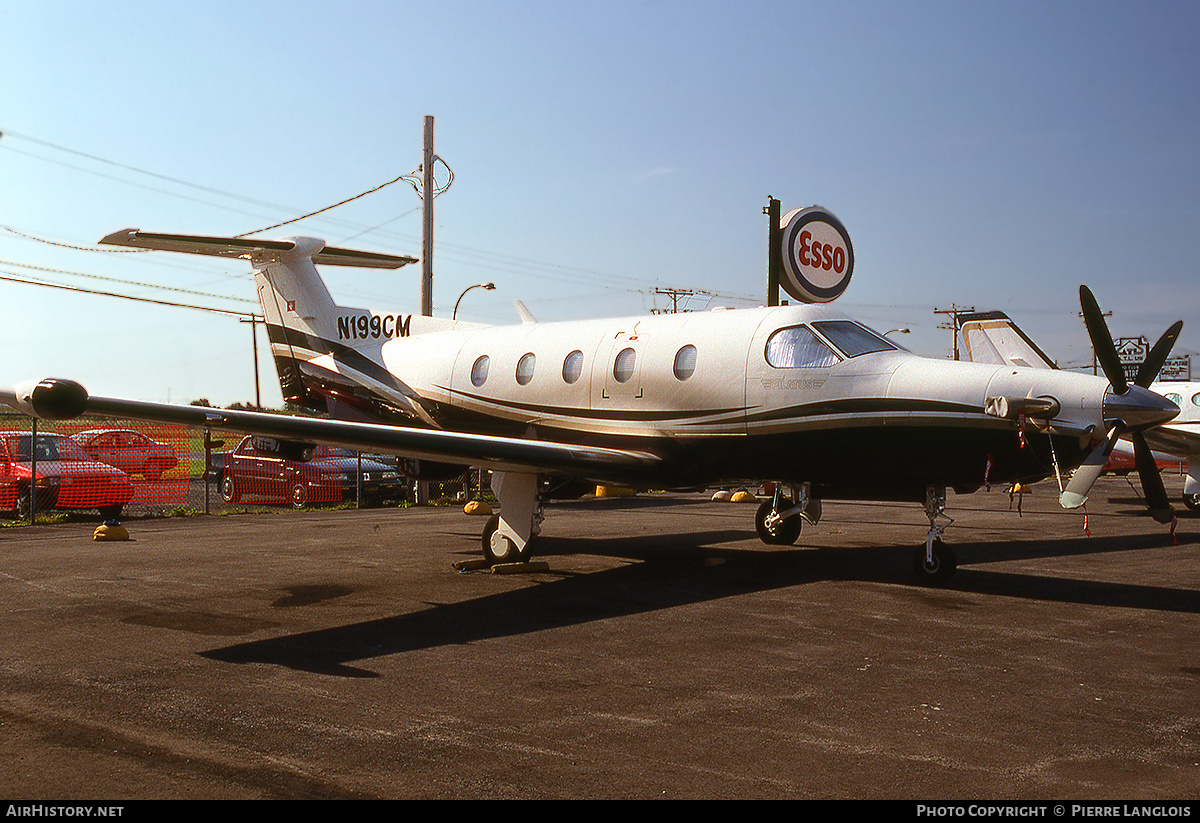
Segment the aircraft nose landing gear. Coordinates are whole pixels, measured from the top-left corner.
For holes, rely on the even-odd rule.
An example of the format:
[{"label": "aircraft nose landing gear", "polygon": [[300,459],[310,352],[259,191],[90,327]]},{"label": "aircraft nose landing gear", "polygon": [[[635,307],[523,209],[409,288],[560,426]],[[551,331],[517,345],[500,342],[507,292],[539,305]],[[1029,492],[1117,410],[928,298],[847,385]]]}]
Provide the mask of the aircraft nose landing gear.
[{"label": "aircraft nose landing gear", "polygon": [[945,487],[928,487],[926,495],[925,512],[930,525],[925,544],[914,552],[913,559],[914,570],[923,583],[936,586],[945,584],[953,575],[956,570],[956,559],[954,551],[945,545],[941,539],[945,526],[937,524],[937,517],[945,516]]}]

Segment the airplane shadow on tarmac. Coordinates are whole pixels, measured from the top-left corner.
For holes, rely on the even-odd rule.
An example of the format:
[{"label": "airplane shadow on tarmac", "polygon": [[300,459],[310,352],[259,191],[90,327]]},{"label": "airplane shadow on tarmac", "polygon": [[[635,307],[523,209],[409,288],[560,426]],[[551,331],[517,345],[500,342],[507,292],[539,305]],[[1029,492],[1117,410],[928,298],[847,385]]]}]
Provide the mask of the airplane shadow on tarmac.
[{"label": "airplane shadow on tarmac", "polygon": [[[349,663],[409,651],[517,635],[821,581],[859,581],[920,588],[924,591],[986,594],[1056,602],[1200,614],[1200,592],[1155,586],[1068,579],[1046,575],[990,570],[978,566],[993,562],[1162,548],[1162,535],[995,543],[955,544],[960,569],[945,588],[927,589],[916,582],[912,569],[913,545],[887,547],[723,549],[719,545],[754,537],[741,529],[697,533],[616,538],[544,537],[539,540],[539,556],[586,554],[641,561],[598,572],[562,576],[544,583],[453,604],[439,604],[418,612],[239,644],[203,652],[204,658],[231,663],[264,663],[343,677],[374,677],[379,675]],[[1200,544],[1200,536],[1180,535],[1180,543]]]}]

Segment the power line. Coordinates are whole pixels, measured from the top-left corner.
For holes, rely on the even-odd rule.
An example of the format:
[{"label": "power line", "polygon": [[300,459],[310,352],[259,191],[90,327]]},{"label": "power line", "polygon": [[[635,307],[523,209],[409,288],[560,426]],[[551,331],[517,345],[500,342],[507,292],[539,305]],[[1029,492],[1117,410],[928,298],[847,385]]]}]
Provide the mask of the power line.
[{"label": "power line", "polygon": [[[702,295],[711,301],[713,295],[708,292],[684,289],[656,288],[653,293],[658,296],[667,296],[671,303],[671,307],[662,309],[652,309],[653,314],[675,314],[681,311],[679,305],[681,300],[685,302],[690,298]],[[682,311],[686,312],[690,310],[685,308]]]},{"label": "power line", "polygon": [[[585,282],[590,285],[643,294],[646,289],[660,287],[661,283],[645,279],[618,275],[450,244],[439,243],[439,254],[454,260],[454,253],[484,260],[456,260],[461,264],[576,283]],[[197,183],[111,159],[22,133],[4,129],[0,134],[4,138],[15,138],[119,169],[195,190],[228,198],[277,212],[296,213],[294,208]],[[332,206],[281,223],[246,233],[254,234],[318,216],[331,223],[356,230],[354,237],[376,232],[384,225],[418,211],[413,209],[374,227],[367,227],[330,216],[326,213],[336,207],[360,198],[372,192],[410,177],[414,173],[409,173]],[[14,149],[0,140],[0,147],[45,161],[59,164],[80,172],[99,176],[129,185],[141,186],[134,182]],[[140,186],[160,193],[243,214],[251,213],[152,187]],[[435,196],[445,191],[454,180],[453,170],[439,156],[434,159],[445,168],[449,176],[445,184],[439,184],[435,189]],[[714,293],[714,297],[753,302],[759,299],[748,295]],[[393,232],[378,232],[385,237],[411,242],[411,238]],[[63,244],[55,245],[84,250],[97,250]],[[610,287],[596,281],[605,279],[615,284]],[[38,239],[10,229],[14,233]]]},{"label": "power line", "polygon": [[257,303],[250,299],[207,293],[181,288],[115,278],[75,271],[56,269],[11,261],[5,260],[0,260],[0,264],[24,268],[51,273],[88,278],[138,287],[151,288],[198,296],[249,303]]},{"label": "power line", "polygon": [[0,280],[25,284],[54,288],[91,295],[104,296],[154,304],[164,306],[185,308],[245,318],[262,318],[252,312],[227,310],[169,301],[159,300],[88,289],[15,276],[10,272],[8,276],[0,275]]}]

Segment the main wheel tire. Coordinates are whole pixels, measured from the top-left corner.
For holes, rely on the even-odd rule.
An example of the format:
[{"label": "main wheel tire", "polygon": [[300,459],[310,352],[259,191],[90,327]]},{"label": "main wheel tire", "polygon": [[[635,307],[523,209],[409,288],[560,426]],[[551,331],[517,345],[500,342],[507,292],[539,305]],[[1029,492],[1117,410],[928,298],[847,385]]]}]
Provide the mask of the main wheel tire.
[{"label": "main wheel tire", "polygon": [[518,550],[512,540],[500,534],[495,543],[500,545],[494,545],[493,538],[499,528],[499,515],[492,515],[486,523],[482,533],[481,540],[483,555],[490,565],[505,563],[527,562],[531,553],[531,540],[527,542],[524,550]]},{"label": "main wheel tire", "polygon": [[924,545],[918,547],[913,556],[913,567],[919,578],[924,584],[936,586],[944,585],[952,577],[956,570],[956,559],[954,551],[948,547],[939,539],[935,539],[932,548],[933,562],[928,562],[926,549]]},{"label": "main wheel tire", "polygon": [[1200,495],[1190,494],[1183,494],[1183,502],[1187,509],[1194,511],[1200,508]]},{"label": "main wheel tire", "polygon": [[19,520],[29,521],[32,511],[32,498],[30,489],[27,486],[19,490],[17,496],[16,509]]},{"label": "main wheel tire", "polygon": [[227,503],[235,503],[239,501],[241,497],[241,493],[232,475],[227,473],[221,477],[221,495],[223,500]]},{"label": "main wheel tire", "polygon": [[767,518],[775,508],[773,502],[768,501],[761,504],[756,513],[755,520],[756,531],[763,543],[770,545],[793,545],[799,536],[802,528],[802,522],[799,516],[793,516],[775,524],[773,528],[767,526]]}]

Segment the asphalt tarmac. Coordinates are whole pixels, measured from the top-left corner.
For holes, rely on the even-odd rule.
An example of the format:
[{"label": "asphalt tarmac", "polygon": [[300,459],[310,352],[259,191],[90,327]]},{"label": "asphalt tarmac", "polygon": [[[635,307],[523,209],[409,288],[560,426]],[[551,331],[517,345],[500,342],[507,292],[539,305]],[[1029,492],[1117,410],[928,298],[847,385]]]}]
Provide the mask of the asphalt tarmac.
[{"label": "asphalt tarmac", "polygon": [[[1196,799],[1200,793],[1200,519],[1181,509],[1177,535],[1142,515],[1135,488],[1123,478],[1103,478],[1083,514],[1058,510],[1052,486],[1037,486],[1017,515],[1004,491],[949,498],[947,541],[958,553],[959,571],[944,589],[916,585],[911,555],[927,529],[920,506],[830,503],[794,547],[765,547],[753,533],[753,505],[711,502],[706,495],[653,495],[552,504],[537,549],[550,571],[509,575],[456,573],[450,563],[476,556],[482,521],[453,508],[250,514],[127,521],[129,542],[93,542],[94,521],[0,529],[0,794],[24,799],[275,798],[886,798],[942,800]],[[1183,481],[1167,477],[1173,496]]]}]

